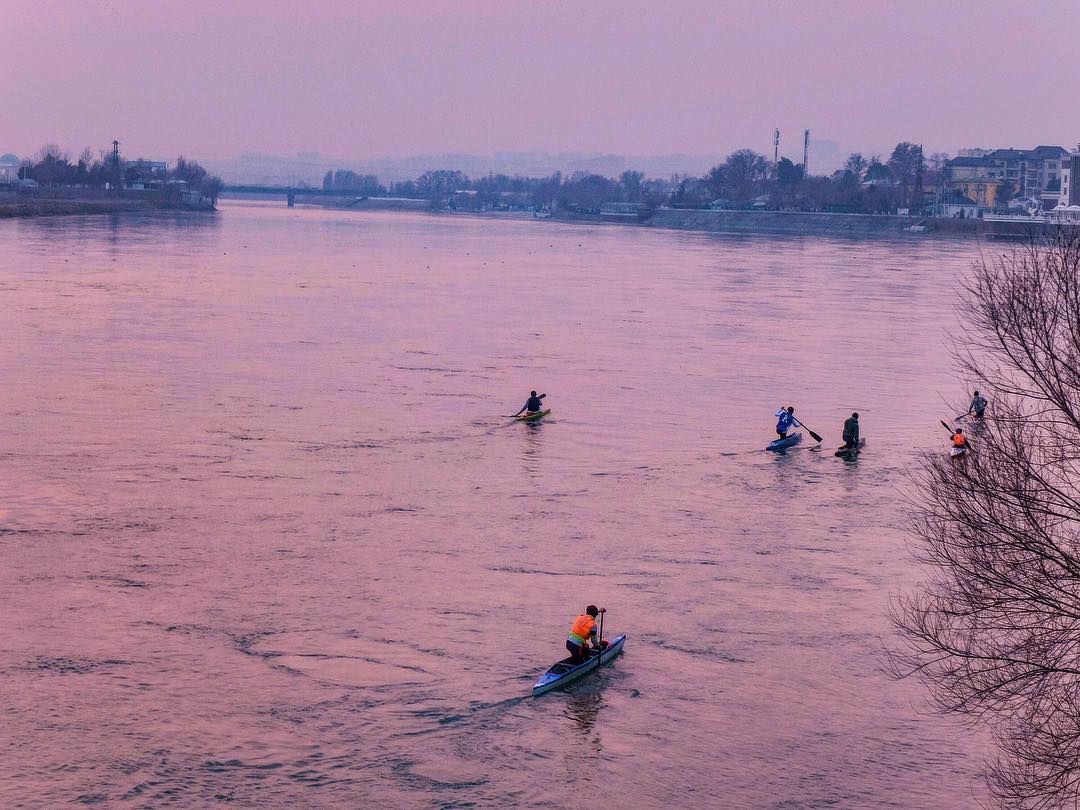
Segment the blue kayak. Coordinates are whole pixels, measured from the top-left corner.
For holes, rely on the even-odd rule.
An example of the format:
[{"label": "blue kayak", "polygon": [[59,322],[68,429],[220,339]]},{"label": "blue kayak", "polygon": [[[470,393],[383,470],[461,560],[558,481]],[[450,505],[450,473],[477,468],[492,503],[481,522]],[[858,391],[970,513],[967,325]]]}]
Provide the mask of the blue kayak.
[{"label": "blue kayak", "polygon": [[794,433],[786,438],[775,440],[768,445],[766,450],[773,451],[777,451],[792,447],[800,443],[802,439],[802,433]]},{"label": "blue kayak", "polygon": [[623,634],[615,637],[601,653],[591,652],[592,657],[580,664],[575,665],[570,657],[566,658],[550,667],[535,683],[532,690],[534,696],[562,687],[598,669],[618,656],[622,651],[626,636]]}]

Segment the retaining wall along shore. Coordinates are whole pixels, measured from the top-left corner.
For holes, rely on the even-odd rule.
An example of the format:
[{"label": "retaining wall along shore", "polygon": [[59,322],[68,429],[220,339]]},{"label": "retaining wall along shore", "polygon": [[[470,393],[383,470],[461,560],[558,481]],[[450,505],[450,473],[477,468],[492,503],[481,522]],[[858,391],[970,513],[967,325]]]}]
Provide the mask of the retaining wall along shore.
[{"label": "retaining wall along shore", "polygon": [[641,224],[650,227],[742,233],[770,233],[785,234],[874,236],[902,234],[905,228],[920,221],[919,217],[885,215],[776,211],[719,211],[676,209],[659,209]]}]

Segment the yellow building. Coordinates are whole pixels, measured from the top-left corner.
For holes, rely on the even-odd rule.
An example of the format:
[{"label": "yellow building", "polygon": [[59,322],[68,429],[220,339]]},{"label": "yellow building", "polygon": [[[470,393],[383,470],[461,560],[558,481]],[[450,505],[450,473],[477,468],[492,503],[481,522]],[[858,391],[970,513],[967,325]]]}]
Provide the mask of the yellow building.
[{"label": "yellow building", "polygon": [[968,179],[952,180],[949,184],[950,191],[958,192],[973,201],[981,208],[994,208],[1002,186],[1001,180],[975,179]]}]

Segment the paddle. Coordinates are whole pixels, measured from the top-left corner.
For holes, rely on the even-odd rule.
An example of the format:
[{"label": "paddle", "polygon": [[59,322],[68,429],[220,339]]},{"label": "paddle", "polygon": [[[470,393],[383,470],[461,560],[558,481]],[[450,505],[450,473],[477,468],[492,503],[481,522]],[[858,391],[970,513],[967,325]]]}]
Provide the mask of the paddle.
[{"label": "paddle", "polygon": [[799,420],[796,420],[800,426],[806,429],[811,436],[814,440],[814,441],[819,443],[823,441],[822,437]]},{"label": "paddle", "polygon": [[606,612],[606,608],[600,608],[599,612],[600,616],[600,620],[598,642],[598,648],[597,657],[598,663],[597,668],[599,669],[602,661],[603,645],[603,629],[604,615]]}]

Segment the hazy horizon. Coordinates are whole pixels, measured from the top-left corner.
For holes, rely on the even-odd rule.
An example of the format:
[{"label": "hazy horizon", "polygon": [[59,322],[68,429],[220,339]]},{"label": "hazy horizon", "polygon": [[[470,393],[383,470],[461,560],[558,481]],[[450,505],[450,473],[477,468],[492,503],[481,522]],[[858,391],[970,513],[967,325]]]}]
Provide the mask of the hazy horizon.
[{"label": "hazy horizon", "polygon": [[1009,3],[962,2],[919,14],[897,4],[838,1],[813,9],[786,2],[765,10],[750,2],[678,3],[659,16],[657,6],[634,0],[589,5],[464,2],[433,9],[416,2],[321,2],[299,14],[282,4],[238,0],[230,5],[166,0],[150,5],[112,0],[94,5],[9,0],[3,20],[10,33],[0,63],[6,111],[0,127],[0,150],[26,156],[52,141],[76,153],[86,145],[97,151],[119,137],[127,154],[171,158],[182,153],[211,163],[254,152],[281,157],[315,153],[337,161],[393,161],[421,155],[567,152],[618,156],[721,155],[743,146],[771,154],[773,128],[782,129],[781,154],[801,156],[803,130],[844,150],[886,154],[901,139],[923,143],[927,153],[976,146],[1074,145],[1080,137],[1080,112],[1063,101],[1061,74],[1080,20],[1080,6],[1050,1],[1034,9]]}]

